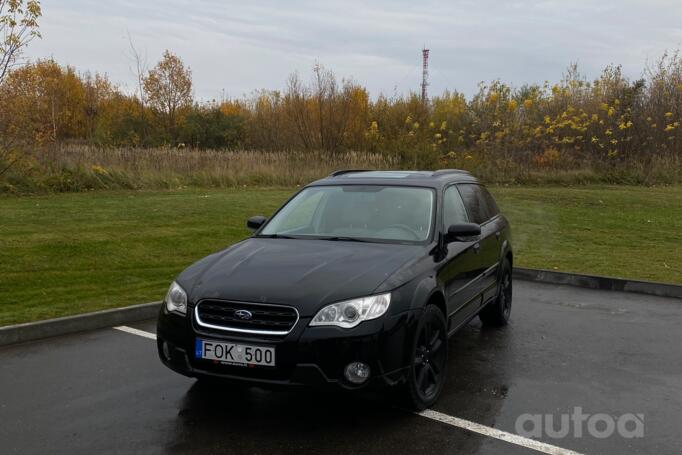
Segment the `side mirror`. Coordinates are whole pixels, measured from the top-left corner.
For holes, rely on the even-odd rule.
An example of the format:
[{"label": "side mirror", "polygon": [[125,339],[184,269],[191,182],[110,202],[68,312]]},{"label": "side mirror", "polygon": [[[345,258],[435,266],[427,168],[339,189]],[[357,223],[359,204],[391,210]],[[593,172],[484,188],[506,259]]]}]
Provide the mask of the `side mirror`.
[{"label": "side mirror", "polygon": [[477,239],[481,234],[481,228],[479,224],[473,223],[457,223],[449,226],[445,235],[445,242],[449,243],[457,241],[471,241]]},{"label": "side mirror", "polygon": [[254,232],[258,230],[265,222],[267,218],[263,216],[253,216],[248,219],[246,224],[248,229],[249,229]]}]

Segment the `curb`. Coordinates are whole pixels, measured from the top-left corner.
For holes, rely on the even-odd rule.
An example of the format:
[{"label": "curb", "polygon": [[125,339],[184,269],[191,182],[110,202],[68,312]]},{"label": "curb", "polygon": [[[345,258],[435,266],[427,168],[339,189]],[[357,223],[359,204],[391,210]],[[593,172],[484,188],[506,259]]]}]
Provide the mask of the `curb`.
[{"label": "curb", "polygon": [[[115,326],[143,320],[155,318],[159,310],[160,301],[148,303],[47,320],[0,327],[0,346],[36,340],[50,337]],[[512,274],[515,279],[545,283],[567,285],[584,288],[601,290],[627,292],[682,299],[682,285],[668,284],[561,272],[546,270],[521,268],[515,267]]]},{"label": "curb", "polygon": [[158,314],[160,301],[119,308],[110,309],[72,316],[0,327],[0,346],[31,341],[39,339],[85,331],[110,327],[153,318]]},{"label": "curb", "polygon": [[625,279],[560,272],[548,270],[520,268],[514,266],[513,273],[513,278],[522,280],[555,284],[560,284],[592,289],[636,293],[666,297],[678,298],[682,299],[682,285],[678,285]]}]

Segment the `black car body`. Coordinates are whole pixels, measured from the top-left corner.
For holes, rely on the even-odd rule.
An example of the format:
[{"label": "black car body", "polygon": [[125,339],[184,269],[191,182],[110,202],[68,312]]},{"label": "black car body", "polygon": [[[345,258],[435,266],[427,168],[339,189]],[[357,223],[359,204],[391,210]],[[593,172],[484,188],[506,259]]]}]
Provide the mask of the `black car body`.
[{"label": "black car body", "polygon": [[[381,231],[409,237],[397,231],[412,231],[410,241],[351,237],[266,234],[269,221],[257,216],[248,221],[257,232],[251,237],[198,261],[180,274],[174,284],[182,291],[170,291],[159,314],[157,335],[159,354],[165,365],[181,374],[201,378],[222,378],[254,385],[335,385],[352,389],[378,384],[405,387],[415,407],[422,408],[434,402],[442,386],[447,350],[447,338],[479,313],[485,323],[506,325],[511,305],[511,275],[512,255],[509,224],[485,188],[467,172],[452,170],[429,172],[340,171],[303,188],[325,192],[325,186],[360,192],[356,199],[388,187],[425,188],[432,193],[433,207],[422,204],[420,210],[429,210],[429,226],[410,227],[396,222]],[[386,312],[349,328],[332,325],[311,325],[312,320],[326,305],[365,297],[388,295],[389,302],[374,299],[369,311]],[[340,207],[331,212],[339,224],[364,214],[355,206],[345,212]],[[343,319],[336,310],[355,316],[354,305],[334,307],[326,317]],[[395,202],[377,217],[391,217],[389,210],[415,210]],[[167,301],[181,298],[185,292],[184,315]],[[240,350],[240,361],[234,362],[230,352],[232,348]],[[418,382],[434,382],[420,393]],[[429,360],[430,351],[436,352],[444,345],[443,353]],[[353,363],[360,380],[346,371]],[[275,366],[262,366],[270,355]],[[208,354],[223,356],[218,359],[200,358]],[[370,205],[367,210],[380,210]]]}]

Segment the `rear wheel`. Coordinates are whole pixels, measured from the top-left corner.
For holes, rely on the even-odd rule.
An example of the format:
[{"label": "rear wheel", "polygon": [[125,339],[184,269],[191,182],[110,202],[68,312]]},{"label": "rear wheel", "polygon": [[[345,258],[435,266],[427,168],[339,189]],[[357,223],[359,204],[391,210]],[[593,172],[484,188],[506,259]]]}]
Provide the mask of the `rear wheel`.
[{"label": "rear wheel", "polygon": [[480,319],[484,325],[493,326],[503,326],[508,324],[511,311],[512,301],[512,270],[509,262],[506,258],[503,262],[498,285],[498,294],[495,300],[487,305],[479,314]]},{"label": "rear wheel", "polygon": [[434,305],[428,305],[421,317],[417,327],[412,352],[412,361],[409,369],[407,384],[403,393],[409,407],[416,410],[423,410],[434,404],[441,392],[445,381],[447,362],[447,325],[442,311]]}]

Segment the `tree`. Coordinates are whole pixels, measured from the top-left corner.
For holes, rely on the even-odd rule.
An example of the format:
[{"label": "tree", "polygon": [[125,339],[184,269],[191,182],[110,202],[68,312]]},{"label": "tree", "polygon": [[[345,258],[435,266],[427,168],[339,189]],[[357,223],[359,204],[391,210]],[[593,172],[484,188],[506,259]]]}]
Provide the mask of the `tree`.
[{"label": "tree", "polygon": [[29,0],[24,3],[24,0],[0,0],[0,84],[10,69],[18,64],[23,50],[33,39],[40,36],[37,19],[41,16],[41,8],[39,0]]},{"label": "tree", "polygon": [[[39,0],[28,0],[24,5],[24,0],[0,0],[0,106],[7,106],[13,99],[13,93],[2,84],[9,71],[18,64],[23,50],[33,39],[40,36],[37,19],[42,15]],[[17,162],[19,155],[9,148],[16,141],[16,129],[13,123],[14,118],[6,109],[2,109],[0,113],[0,177],[6,172]]]},{"label": "tree", "polygon": [[178,114],[184,108],[191,106],[192,102],[192,84],[190,68],[186,68],[180,58],[166,50],[161,60],[148,74],[144,81],[144,90],[146,94],[148,104],[156,111],[164,116],[167,129],[173,141],[177,139]]},{"label": "tree", "polygon": [[223,112],[217,103],[205,105],[195,105],[187,115],[181,129],[179,138],[183,143],[195,148],[208,148],[217,149],[238,147],[243,141],[243,118],[238,115],[228,115]]}]

